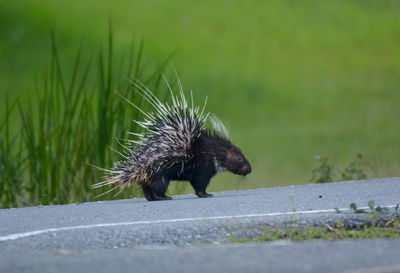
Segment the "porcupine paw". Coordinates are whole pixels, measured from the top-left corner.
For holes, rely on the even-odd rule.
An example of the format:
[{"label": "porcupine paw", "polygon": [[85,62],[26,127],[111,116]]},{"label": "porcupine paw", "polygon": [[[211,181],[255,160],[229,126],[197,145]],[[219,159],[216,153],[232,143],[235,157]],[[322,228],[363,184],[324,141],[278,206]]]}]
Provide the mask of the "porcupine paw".
[{"label": "porcupine paw", "polygon": [[196,191],[196,195],[200,198],[213,197],[213,194],[211,194],[204,192],[200,192]]},{"label": "porcupine paw", "polygon": [[145,199],[148,201],[154,201],[155,199],[153,195],[154,194],[144,194]]},{"label": "porcupine paw", "polygon": [[155,201],[168,200],[172,200],[173,198],[169,196],[164,195],[162,196],[154,194],[153,195],[154,199],[150,201]]},{"label": "porcupine paw", "polygon": [[144,196],[148,201],[152,201],[156,200],[153,192],[152,188],[146,185],[142,185],[143,192]]}]

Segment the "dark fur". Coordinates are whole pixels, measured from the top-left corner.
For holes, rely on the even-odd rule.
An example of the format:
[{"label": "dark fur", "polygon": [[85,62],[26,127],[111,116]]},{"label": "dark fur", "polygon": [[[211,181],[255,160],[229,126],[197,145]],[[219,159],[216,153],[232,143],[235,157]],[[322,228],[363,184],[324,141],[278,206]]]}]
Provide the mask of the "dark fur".
[{"label": "dark fur", "polygon": [[171,180],[186,180],[190,182],[198,197],[208,197],[213,196],[205,191],[211,179],[217,172],[214,159],[216,158],[220,166],[224,168],[228,171],[240,175],[248,175],[251,171],[251,166],[240,150],[230,141],[216,134],[203,130],[199,138],[194,139],[191,150],[186,160],[175,163],[167,168],[164,168],[152,176],[151,185],[142,185],[145,198],[150,201],[157,200],[168,200],[172,198],[167,196],[166,197],[165,193]]}]

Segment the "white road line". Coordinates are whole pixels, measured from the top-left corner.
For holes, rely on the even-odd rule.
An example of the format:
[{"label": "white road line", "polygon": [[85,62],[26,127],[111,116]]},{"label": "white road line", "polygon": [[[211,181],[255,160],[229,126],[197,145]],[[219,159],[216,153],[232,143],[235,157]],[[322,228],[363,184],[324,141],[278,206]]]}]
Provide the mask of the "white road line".
[{"label": "white road line", "polygon": [[[230,216],[221,216],[207,217],[189,218],[167,219],[163,220],[143,221],[122,222],[85,225],[45,229],[21,233],[10,234],[5,236],[0,236],[0,242],[6,241],[10,241],[32,236],[48,233],[55,232],[72,230],[85,229],[104,227],[122,226],[135,225],[158,224],[163,223],[170,223],[190,221],[219,220],[233,219],[275,216],[294,215],[323,213],[336,212],[336,209],[328,209],[324,210],[299,211],[289,212],[266,213],[262,214],[250,214]],[[349,208],[340,208],[339,211],[349,211]],[[387,208],[393,208],[397,205],[390,205],[388,206],[381,206]],[[361,207],[357,209],[369,210],[369,207]]]}]

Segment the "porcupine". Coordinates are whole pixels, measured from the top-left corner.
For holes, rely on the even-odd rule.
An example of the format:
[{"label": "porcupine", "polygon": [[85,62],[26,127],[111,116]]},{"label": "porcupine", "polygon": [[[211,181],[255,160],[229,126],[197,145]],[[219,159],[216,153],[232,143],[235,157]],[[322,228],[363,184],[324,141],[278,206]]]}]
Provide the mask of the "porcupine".
[{"label": "porcupine", "polygon": [[[181,83],[178,78],[180,92],[179,96],[175,96],[167,81],[172,99],[172,105],[162,102],[145,86],[141,82],[136,83],[137,92],[154,107],[154,112],[145,112],[133,103],[129,102],[145,116],[144,121],[133,121],[145,129],[145,133],[140,134],[134,133],[129,133],[139,138],[134,141],[129,139],[129,147],[125,147],[124,160],[115,162],[111,170],[105,170],[108,174],[102,182],[92,185],[95,188],[107,185],[117,186],[108,191],[111,191],[118,187],[122,189],[135,183],[142,187],[145,198],[150,201],[157,200],[169,200],[173,198],[165,195],[170,180],[189,180],[198,197],[209,197],[214,196],[206,192],[210,179],[219,172],[229,171],[235,174],[245,176],[251,172],[251,166],[238,147],[231,142],[226,128],[216,116],[205,112],[207,97],[201,112],[199,106],[195,107],[193,103],[193,95],[191,91],[191,105],[189,106],[184,94]],[[207,122],[211,122],[211,129],[206,127]]]}]

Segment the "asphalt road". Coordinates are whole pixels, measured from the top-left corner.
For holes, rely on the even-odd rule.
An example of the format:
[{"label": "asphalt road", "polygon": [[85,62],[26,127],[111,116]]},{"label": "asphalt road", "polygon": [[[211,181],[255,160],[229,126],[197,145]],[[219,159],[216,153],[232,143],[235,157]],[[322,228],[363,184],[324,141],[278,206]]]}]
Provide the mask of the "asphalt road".
[{"label": "asphalt road", "polygon": [[238,273],[249,272],[296,273],[309,272],[322,273],[335,272],[358,273],[391,273],[400,272],[400,240],[368,240],[366,241],[347,241],[292,243],[282,241],[265,244],[251,244],[212,246],[188,247],[128,248],[111,250],[99,249],[94,250],[70,251],[63,250],[26,252],[22,253],[13,251],[9,252],[0,251],[0,272],[25,272],[29,273],[72,272],[98,273],[107,272],[172,272],[182,272],[205,273],[221,272]]},{"label": "asphalt road", "polygon": [[[374,257],[374,266],[393,266],[386,268],[387,272],[400,272],[398,263],[400,240],[387,241],[383,240],[356,242],[320,242],[314,243],[242,245],[233,247],[224,245],[232,236],[236,238],[249,237],[262,234],[266,224],[281,227],[298,224],[318,225],[339,220],[362,221],[366,215],[350,213],[346,210],[353,201],[360,207],[366,207],[369,200],[374,200],[377,206],[393,207],[400,202],[400,178],[373,180],[285,187],[218,193],[212,198],[200,199],[193,195],[176,196],[170,201],[149,202],[142,199],[138,199],[0,210],[0,272],[24,272],[29,268],[37,268],[39,272],[53,272],[59,266],[70,268],[69,272],[75,272],[73,265],[86,264],[87,268],[80,272],[90,272],[90,265],[98,272],[105,272],[105,263],[112,265],[121,264],[121,270],[131,267],[161,269],[165,272],[175,272],[180,266],[203,271],[203,266],[213,272],[226,268],[248,266],[256,271],[263,269],[264,264],[283,269],[275,272],[295,272],[288,269],[296,268],[296,263],[290,264],[288,260],[298,261],[298,272],[329,272],[329,270],[311,271],[306,270],[325,268],[320,266],[336,265],[333,258],[350,262],[348,266],[336,267],[345,270],[360,269],[363,264],[370,268],[370,263],[360,262],[367,257]],[[335,208],[339,209],[343,213],[335,213]],[[351,257],[361,264],[353,262]],[[362,249],[362,256],[358,251]],[[305,260],[300,263],[301,257]]]}]

